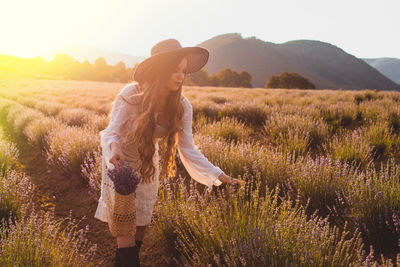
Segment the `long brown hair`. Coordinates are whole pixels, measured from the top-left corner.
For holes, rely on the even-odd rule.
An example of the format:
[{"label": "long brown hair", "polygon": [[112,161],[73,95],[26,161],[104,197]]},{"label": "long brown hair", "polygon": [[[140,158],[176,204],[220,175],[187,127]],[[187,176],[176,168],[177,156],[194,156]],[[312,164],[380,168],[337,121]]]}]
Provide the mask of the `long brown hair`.
[{"label": "long brown hair", "polygon": [[[142,113],[136,118],[132,118],[126,122],[122,128],[122,135],[123,141],[127,147],[137,147],[140,157],[141,164],[139,171],[143,178],[143,183],[149,183],[154,180],[155,168],[153,164],[153,158],[155,151],[155,143],[153,138],[155,127],[155,113],[156,101],[162,91],[167,89],[165,87],[170,77],[179,63],[180,63],[184,56],[180,55],[175,57],[169,58],[167,62],[161,60],[146,70],[145,77],[140,81],[138,81],[142,96]],[[165,149],[162,170],[167,173],[169,178],[175,176],[176,169],[175,156],[176,152],[178,127],[183,115],[183,107],[181,102],[182,92],[182,84],[177,91],[170,91],[166,100],[163,112],[165,113],[167,134],[164,140]],[[133,125],[133,120],[135,120],[136,128],[127,127]]]}]

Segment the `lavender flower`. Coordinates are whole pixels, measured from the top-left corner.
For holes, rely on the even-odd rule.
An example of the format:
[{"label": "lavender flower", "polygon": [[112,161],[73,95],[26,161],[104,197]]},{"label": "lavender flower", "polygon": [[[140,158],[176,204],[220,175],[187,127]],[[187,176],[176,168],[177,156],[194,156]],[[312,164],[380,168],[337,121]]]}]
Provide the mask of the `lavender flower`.
[{"label": "lavender flower", "polygon": [[139,184],[142,177],[135,169],[131,168],[127,162],[121,161],[119,170],[117,172],[116,168],[112,169],[108,169],[106,165],[106,167],[107,173],[111,180],[113,181],[115,189],[116,192],[123,195],[127,195],[133,193],[136,189],[137,185]]}]

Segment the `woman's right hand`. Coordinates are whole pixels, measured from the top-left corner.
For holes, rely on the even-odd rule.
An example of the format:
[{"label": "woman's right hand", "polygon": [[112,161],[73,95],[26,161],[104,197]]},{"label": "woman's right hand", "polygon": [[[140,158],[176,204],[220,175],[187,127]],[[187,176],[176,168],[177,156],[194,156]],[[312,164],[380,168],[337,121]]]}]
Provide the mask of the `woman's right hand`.
[{"label": "woman's right hand", "polygon": [[235,185],[240,184],[238,185],[242,186],[246,184],[246,181],[234,178],[233,178],[229,176],[224,173],[221,173],[218,177],[219,180],[223,183]]},{"label": "woman's right hand", "polygon": [[114,165],[117,171],[119,170],[119,161],[121,160],[125,160],[124,156],[118,144],[114,142],[112,142],[110,146],[111,146],[111,156],[109,162]]}]

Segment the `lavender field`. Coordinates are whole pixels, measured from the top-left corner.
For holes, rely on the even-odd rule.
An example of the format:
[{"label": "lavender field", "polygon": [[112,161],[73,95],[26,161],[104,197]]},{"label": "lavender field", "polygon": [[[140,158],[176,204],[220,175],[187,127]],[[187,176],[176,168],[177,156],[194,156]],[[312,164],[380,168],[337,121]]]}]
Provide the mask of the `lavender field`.
[{"label": "lavender field", "polygon": [[[192,180],[178,159],[178,176],[172,179],[160,176],[159,198],[156,204],[153,223],[143,244],[143,266],[394,266],[400,263],[400,92],[366,90],[358,91],[330,90],[256,89],[187,86],[183,88],[183,93],[193,105],[193,131],[195,143],[206,157],[227,174],[247,181],[247,186],[240,188],[222,185],[210,191]],[[115,243],[107,231],[107,226],[93,219],[96,203],[100,195],[101,169],[100,131],[108,126],[112,100],[126,84],[118,83],[17,79],[0,81],[0,261],[0,266],[71,266],[111,266]],[[56,189],[41,185],[41,192],[35,193],[35,180],[51,183],[67,196],[55,204],[56,215],[51,209],[38,205],[38,193]],[[70,207],[75,216],[84,215],[91,219],[88,226],[71,219],[65,208]],[[23,164],[21,158],[43,163],[30,166]],[[161,156],[164,143],[160,140]],[[57,214],[57,205],[63,205]]]}]

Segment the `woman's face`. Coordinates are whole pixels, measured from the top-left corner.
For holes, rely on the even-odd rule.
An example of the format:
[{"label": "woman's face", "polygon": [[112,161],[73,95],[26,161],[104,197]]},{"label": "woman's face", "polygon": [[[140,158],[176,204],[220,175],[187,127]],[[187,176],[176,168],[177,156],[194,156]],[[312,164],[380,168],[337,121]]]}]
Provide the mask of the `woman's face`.
[{"label": "woman's face", "polygon": [[187,59],[188,58],[184,57],[175,69],[168,81],[166,86],[168,90],[174,91],[178,90],[181,85],[183,82],[185,77],[187,64]]}]

